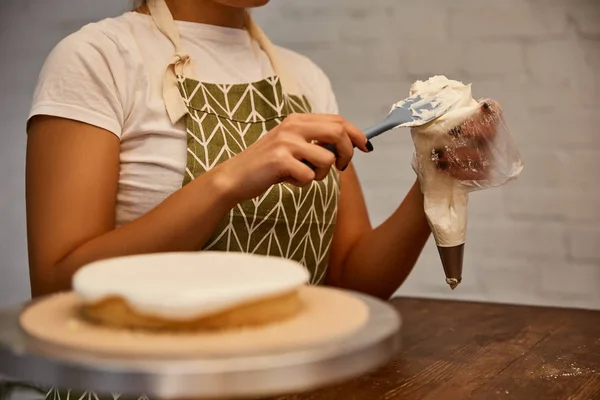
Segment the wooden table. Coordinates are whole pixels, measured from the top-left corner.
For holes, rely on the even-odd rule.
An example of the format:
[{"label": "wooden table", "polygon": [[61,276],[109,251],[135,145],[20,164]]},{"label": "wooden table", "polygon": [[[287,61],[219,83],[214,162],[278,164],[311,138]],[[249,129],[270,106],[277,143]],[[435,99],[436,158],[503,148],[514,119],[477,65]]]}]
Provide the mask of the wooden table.
[{"label": "wooden table", "polygon": [[600,312],[473,303],[402,298],[392,300],[392,304],[401,312],[404,319],[403,350],[399,357],[388,365],[370,374],[338,386],[307,394],[282,397],[277,400],[375,400],[380,399],[427,400],[480,399],[567,400],[600,400]]}]

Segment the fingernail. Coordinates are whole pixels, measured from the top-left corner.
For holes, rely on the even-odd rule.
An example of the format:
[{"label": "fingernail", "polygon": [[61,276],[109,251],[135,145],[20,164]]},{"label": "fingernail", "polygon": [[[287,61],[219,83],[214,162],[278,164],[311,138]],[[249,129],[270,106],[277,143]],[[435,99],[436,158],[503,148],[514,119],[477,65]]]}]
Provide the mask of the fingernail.
[{"label": "fingernail", "polygon": [[349,164],[347,164],[340,170],[343,172],[346,170]]},{"label": "fingernail", "polygon": [[375,149],[374,148],[371,142],[369,141],[366,142],[366,147],[369,152],[371,152]]},{"label": "fingernail", "polygon": [[458,126],[451,129],[450,128],[449,134],[453,136],[458,136],[461,132],[462,129],[461,126]]}]

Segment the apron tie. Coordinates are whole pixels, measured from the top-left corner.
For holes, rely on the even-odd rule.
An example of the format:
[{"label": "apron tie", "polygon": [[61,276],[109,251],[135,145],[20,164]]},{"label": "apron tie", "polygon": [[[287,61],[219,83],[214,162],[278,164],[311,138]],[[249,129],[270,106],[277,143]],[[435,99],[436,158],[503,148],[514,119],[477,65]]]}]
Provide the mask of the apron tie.
[{"label": "apron tie", "polygon": [[[175,124],[189,111],[179,89],[178,77],[194,79],[192,61],[188,53],[183,50],[178,30],[165,0],[148,0],[147,5],[156,26],[172,43],[175,48],[175,52],[166,70],[163,82],[163,97],[168,115],[172,123]],[[256,41],[269,58],[275,74],[279,77],[284,93],[300,95],[299,89],[295,82],[280,63],[277,50],[259,26],[253,20],[246,10],[244,18],[244,27],[252,38]]]},{"label": "apron tie", "polygon": [[190,73],[186,73],[186,69],[190,69],[191,59],[187,53],[178,51],[173,56],[167,68],[163,82],[163,96],[168,114],[172,124],[176,124],[181,118],[185,116],[188,111],[186,104],[179,89],[178,80],[177,82],[178,77],[190,76]]},{"label": "apron tie", "polygon": [[177,77],[193,77],[191,63],[191,59],[188,53],[182,48],[179,33],[175,24],[171,13],[165,1],[166,0],[148,0],[147,5],[151,15],[157,27],[172,43],[175,48],[175,52],[166,69],[163,81],[163,97],[168,115],[172,124],[176,124],[188,111],[186,104],[180,92]]},{"label": "apron tie", "polygon": [[251,38],[257,41],[262,50],[266,53],[270,60],[274,73],[279,77],[284,93],[291,94],[300,95],[301,93],[295,82],[287,72],[287,70],[281,63],[278,56],[278,52],[276,48],[261,28],[257,25],[246,10],[244,22],[245,28],[248,32]]}]

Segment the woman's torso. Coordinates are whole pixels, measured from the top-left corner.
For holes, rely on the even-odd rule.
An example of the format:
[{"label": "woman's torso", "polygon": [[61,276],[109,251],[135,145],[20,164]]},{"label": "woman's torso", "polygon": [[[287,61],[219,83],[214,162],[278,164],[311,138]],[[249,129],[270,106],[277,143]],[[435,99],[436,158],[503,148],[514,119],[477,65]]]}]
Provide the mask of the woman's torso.
[{"label": "woman's torso", "polygon": [[[117,18],[113,18],[89,25],[61,42],[50,55],[42,72],[34,98],[31,115],[46,114],[69,118],[102,127],[120,138],[120,171],[116,211],[116,226],[125,224],[145,214],[181,187],[186,167],[187,133],[184,119],[174,126],[168,117],[162,95],[163,80],[166,67],[173,56],[173,45],[154,25],[150,16],[133,13],[127,13]],[[245,31],[177,21],[182,44],[194,62],[196,78],[202,82],[232,85],[256,82],[274,75],[269,58]],[[328,80],[321,70],[306,58],[288,50],[279,49],[282,64],[295,81],[310,104],[310,111],[317,113],[337,113],[337,106]],[[73,398],[74,393],[51,390],[46,397]],[[324,229],[318,223],[310,228]],[[321,206],[330,210],[332,206]]]},{"label": "woman's torso", "polygon": [[[186,165],[186,136],[184,119],[174,126],[169,119],[162,96],[162,84],[166,67],[173,56],[173,45],[154,25],[150,16],[130,12],[116,18],[111,18],[89,25],[62,41],[51,53],[41,75],[34,99],[31,115],[47,113],[80,120],[107,129],[119,137],[121,141],[119,188],[116,209],[116,225],[121,226],[145,214],[181,187]],[[177,25],[183,45],[193,60],[197,79],[204,82],[230,84],[256,82],[274,74],[268,57],[244,30],[177,21]],[[327,76],[308,59],[294,52],[279,48],[281,61],[308,99],[314,113],[337,113],[337,106]]]}]

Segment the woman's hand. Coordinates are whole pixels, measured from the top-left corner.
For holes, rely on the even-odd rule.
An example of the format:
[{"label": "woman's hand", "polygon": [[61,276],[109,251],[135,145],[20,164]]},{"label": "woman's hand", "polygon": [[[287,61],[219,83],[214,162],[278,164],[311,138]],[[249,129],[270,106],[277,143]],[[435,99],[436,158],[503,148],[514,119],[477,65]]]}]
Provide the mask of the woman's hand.
[{"label": "woman's hand", "polygon": [[502,109],[497,101],[486,99],[480,103],[480,108],[464,123],[452,129],[447,133],[453,137],[452,144],[444,149],[435,149],[434,154],[434,159],[439,169],[459,180],[485,180],[493,167],[493,146],[498,127],[502,120]]},{"label": "woman's hand", "polygon": [[[288,182],[297,186],[304,186],[315,180],[325,179],[334,163],[339,170],[344,170],[351,160],[354,146],[367,153],[367,138],[360,130],[340,116],[334,115],[304,114],[292,114],[277,126],[244,151],[216,167],[228,181],[235,198],[239,201],[259,196],[275,183]],[[338,154],[337,158],[332,152],[321,146],[326,144],[334,144]],[[301,160],[306,160],[315,167],[314,171]]]}]

